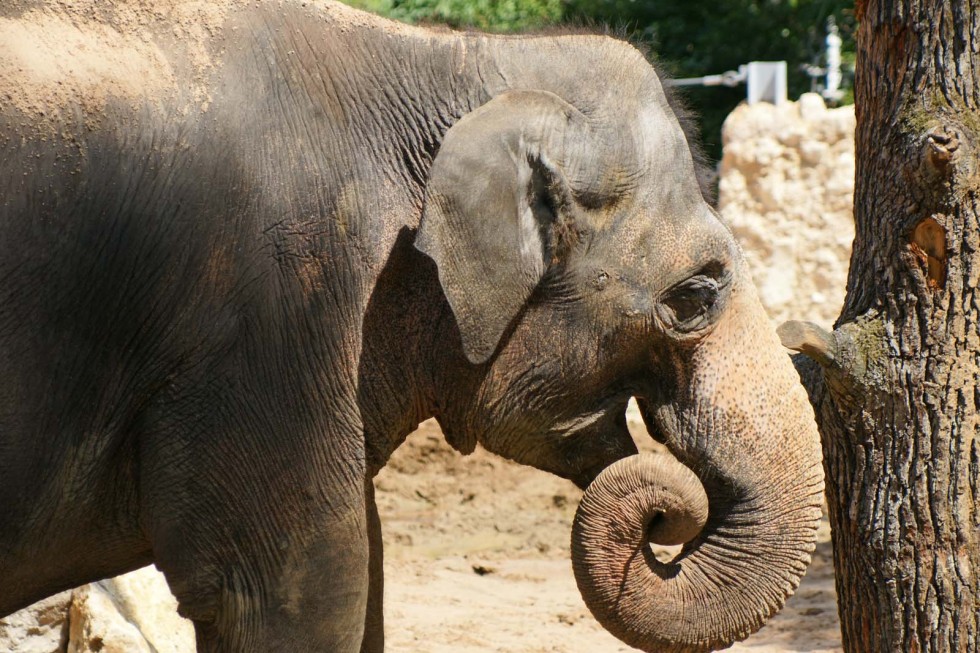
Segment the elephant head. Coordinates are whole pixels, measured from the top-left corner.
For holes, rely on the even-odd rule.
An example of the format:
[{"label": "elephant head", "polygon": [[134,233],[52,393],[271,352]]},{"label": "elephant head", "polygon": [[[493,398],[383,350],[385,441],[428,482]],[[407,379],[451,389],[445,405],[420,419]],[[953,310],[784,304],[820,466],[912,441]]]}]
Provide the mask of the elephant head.
[{"label": "elephant head", "polygon": [[[758,629],[795,589],[813,551],[822,495],[820,451],[810,405],[756,296],[737,244],[700,193],[688,144],[654,75],[635,101],[623,102],[612,111],[562,96],[554,89],[507,90],[459,120],[445,135],[430,172],[416,246],[433,260],[458,333],[445,336],[449,400],[438,416],[454,446],[467,451],[478,441],[491,451],[569,478],[585,488],[609,464],[636,452],[623,415],[629,397],[637,397],[652,436],[666,444],[677,460],[659,466],[643,457],[613,467],[588,489],[576,529],[573,558],[584,599],[602,624],[627,643],[649,651],[695,651],[722,647]],[[647,540],[688,541],[682,554],[669,563],[659,562],[647,548]]]}]

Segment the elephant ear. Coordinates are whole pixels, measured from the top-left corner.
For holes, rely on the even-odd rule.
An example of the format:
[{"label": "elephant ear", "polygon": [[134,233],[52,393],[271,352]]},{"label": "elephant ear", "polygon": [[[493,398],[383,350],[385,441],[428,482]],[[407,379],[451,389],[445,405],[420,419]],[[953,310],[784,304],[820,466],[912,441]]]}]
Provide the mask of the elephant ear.
[{"label": "elephant ear", "polygon": [[554,94],[543,91],[510,91],[498,96],[460,119],[446,134],[431,168],[416,247],[436,262],[440,282],[458,324],[466,357],[475,365],[490,359],[507,328],[521,311],[551,262],[560,256],[562,234],[568,234],[575,206],[562,164],[570,158],[568,150],[581,140],[588,128],[586,119],[577,109]]}]

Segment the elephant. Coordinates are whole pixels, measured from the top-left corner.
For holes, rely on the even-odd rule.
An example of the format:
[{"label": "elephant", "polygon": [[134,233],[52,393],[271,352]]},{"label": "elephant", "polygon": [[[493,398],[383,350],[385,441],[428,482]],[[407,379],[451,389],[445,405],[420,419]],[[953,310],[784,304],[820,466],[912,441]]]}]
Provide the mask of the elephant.
[{"label": "elephant", "polygon": [[[626,642],[648,651],[702,651],[725,646],[761,627],[796,588],[815,545],[823,482],[818,439],[808,399],[757,298],[742,253],[699,186],[695,157],[656,71],[635,47],[610,36],[582,34],[503,36],[406,26],[328,1],[182,0],[56,3],[14,0],[0,8],[0,540],[0,616],[67,588],[154,563],[162,570],[184,616],[193,620],[199,651],[380,651],[384,648],[381,528],[371,480],[420,421],[435,416],[453,448],[466,455],[477,446],[587,487],[572,554],[583,597],[603,625]],[[673,458],[638,457],[623,414],[634,396],[652,435]],[[660,561],[647,548],[647,540],[687,542],[676,559]]]}]

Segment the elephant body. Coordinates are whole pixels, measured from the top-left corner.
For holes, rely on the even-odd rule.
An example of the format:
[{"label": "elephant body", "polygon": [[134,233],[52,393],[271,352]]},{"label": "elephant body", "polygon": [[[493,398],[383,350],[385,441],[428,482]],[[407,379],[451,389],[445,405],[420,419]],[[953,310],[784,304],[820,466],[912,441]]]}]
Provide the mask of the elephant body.
[{"label": "elephant body", "polygon": [[[703,201],[686,141],[649,64],[628,44],[599,36],[497,37],[409,28],[332,3],[146,0],[132,5],[83,2],[69,8],[14,1],[0,11],[0,358],[0,616],[58,591],[155,562],[164,572],[184,616],[194,620],[200,651],[377,651],[383,647],[380,528],[371,479],[409,432],[430,415],[438,418],[451,444],[465,454],[477,445],[586,485],[608,464],[636,452],[621,414],[630,395],[640,397],[652,432],[703,479],[715,520],[772,497],[791,528],[792,561],[763,617],[777,609],[803,573],[819,498],[819,454],[806,402],[754,296],[731,236]],[[786,434],[786,453],[751,434],[772,429]],[[765,391],[741,399],[746,374],[765,378]],[[754,461],[760,457],[787,471],[782,485]],[[717,443],[713,425],[749,429]],[[700,634],[692,646],[718,645]]]}]

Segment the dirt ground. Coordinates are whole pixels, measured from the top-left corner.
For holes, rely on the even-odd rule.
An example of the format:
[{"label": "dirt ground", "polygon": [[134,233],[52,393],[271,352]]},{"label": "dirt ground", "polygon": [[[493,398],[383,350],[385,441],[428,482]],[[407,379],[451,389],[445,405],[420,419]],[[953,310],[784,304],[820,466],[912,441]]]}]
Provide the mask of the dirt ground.
[{"label": "dirt ground", "polygon": [[[570,527],[581,493],[572,483],[511,463],[481,450],[465,458],[447,446],[437,424],[429,420],[411,435],[376,479],[377,499],[384,529],[385,554],[387,650],[393,653],[576,652],[624,652],[633,650],[601,629],[582,602],[573,579],[569,554]],[[829,531],[825,520],[819,532],[819,543],[809,572],[783,611],[758,633],[732,647],[732,651],[766,653],[779,651],[832,652],[841,651]],[[646,436],[641,423],[633,418],[630,425],[641,449],[651,450],[656,446]]]}]

